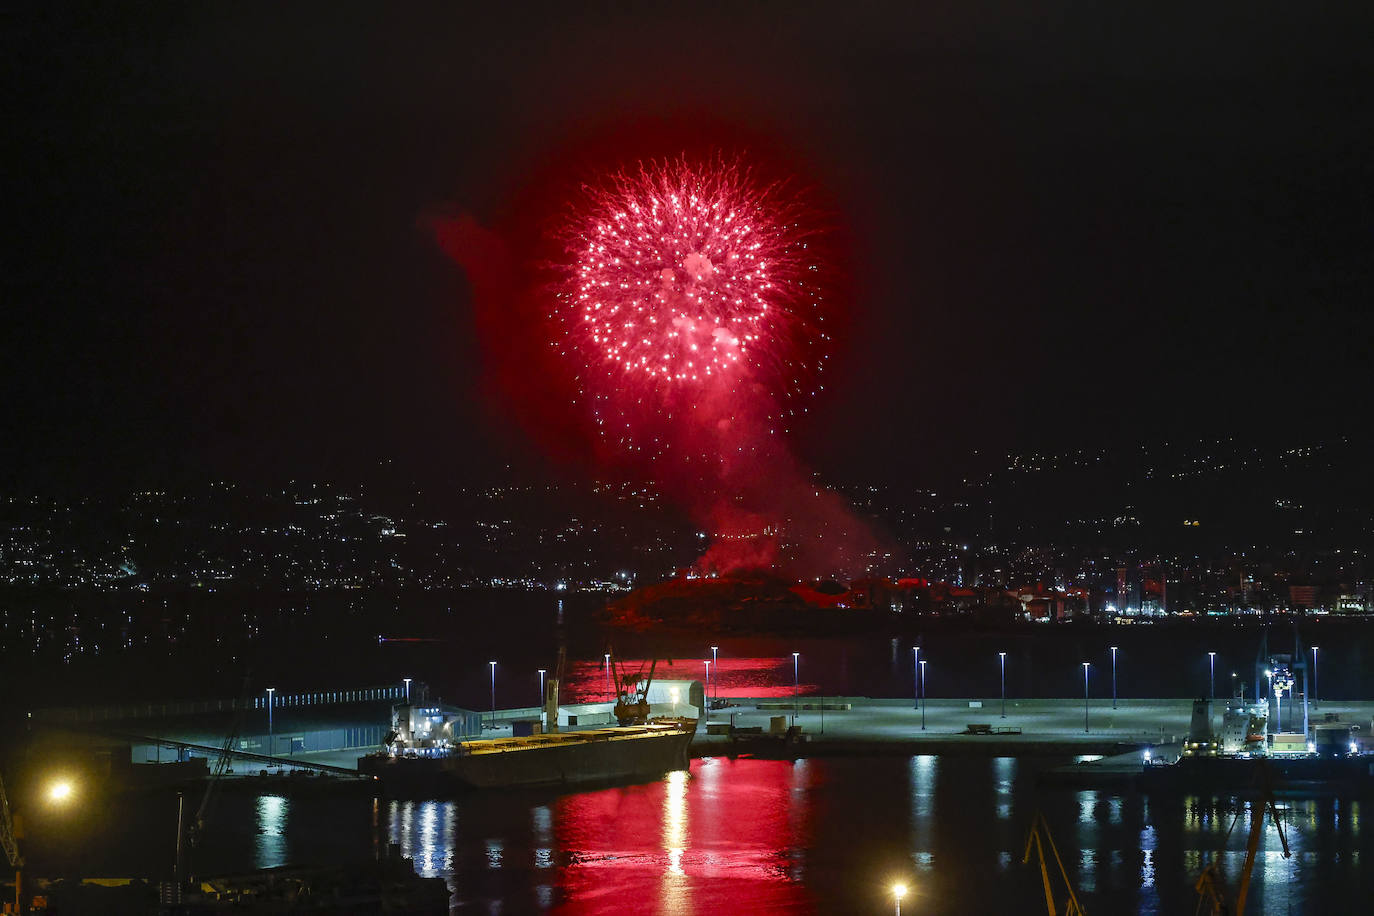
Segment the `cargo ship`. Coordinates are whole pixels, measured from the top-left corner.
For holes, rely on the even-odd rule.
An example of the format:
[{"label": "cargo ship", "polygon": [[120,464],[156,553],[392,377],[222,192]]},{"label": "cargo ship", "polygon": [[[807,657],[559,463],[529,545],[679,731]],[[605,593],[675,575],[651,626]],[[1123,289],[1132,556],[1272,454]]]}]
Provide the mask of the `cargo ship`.
[{"label": "cargo ship", "polygon": [[560,733],[459,742],[440,748],[397,747],[358,759],[359,773],[378,777],[386,794],[442,793],[478,789],[563,786],[613,782],[655,777],[688,766],[688,750],[696,729],[696,720],[655,720],[645,723]]},{"label": "cargo ship", "polygon": [[1243,794],[1267,788],[1278,794],[1364,796],[1374,794],[1374,755],[1353,754],[1337,757],[1312,756],[1182,757],[1177,762],[1145,766],[1138,780],[1143,791],[1171,794]]},{"label": "cargo ship", "polygon": [[1267,734],[1268,706],[1234,699],[1226,705],[1220,732],[1213,735],[1211,702],[1202,698],[1195,702],[1190,733],[1174,763],[1154,757],[1141,771],[1139,782],[1144,791],[1199,793],[1243,792],[1264,788],[1280,793],[1360,795],[1374,794],[1374,753],[1368,753],[1368,741],[1358,725],[1342,722],[1334,714],[1301,732]]},{"label": "cargo ship", "polygon": [[675,689],[670,715],[656,717],[648,697],[654,674],[652,667],[647,678],[634,674],[624,678],[612,713],[620,725],[559,733],[558,677],[551,677],[546,685],[544,715],[549,731],[534,728],[530,734],[479,740],[454,740],[455,724],[440,707],[414,707],[407,703],[393,708],[393,726],[381,751],[358,759],[358,773],[378,778],[386,795],[440,794],[470,790],[573,786],[650,779],[688,766],[690,745],[697,729],[697,719],[676,715],[681,709]]}]

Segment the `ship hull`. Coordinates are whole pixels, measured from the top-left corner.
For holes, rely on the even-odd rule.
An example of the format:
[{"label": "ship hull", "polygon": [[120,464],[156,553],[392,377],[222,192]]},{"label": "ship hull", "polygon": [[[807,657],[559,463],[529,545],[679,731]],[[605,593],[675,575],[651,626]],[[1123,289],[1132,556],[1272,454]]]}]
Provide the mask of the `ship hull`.
[{"label": "ship hull", "polygon": [[1374,757],[1363,755],[1346,757],[1245,758],[1207,757],[1183,758],[1174,764],[1147,766],[1140,777],[1141,788],[1148,792],[1181,793],[1232,793],[1259,790],[1267,786],[1277,793],[1360,795],[1374,794]]},{"label": "ship hull", "polygon": [[679,728],[636,733],[631,730],[604,729],[583,738],[576,733],[554,737],[561,740],[505,745],[500,742],[471,742],[472,752],[430,757],[375,755],[359,759],[359,772],[379,778],[386,795],[446,794],[465,791],[543,787],[567,787],[651,779],[688,766],[688,752],[695,730],[695,722]]}]

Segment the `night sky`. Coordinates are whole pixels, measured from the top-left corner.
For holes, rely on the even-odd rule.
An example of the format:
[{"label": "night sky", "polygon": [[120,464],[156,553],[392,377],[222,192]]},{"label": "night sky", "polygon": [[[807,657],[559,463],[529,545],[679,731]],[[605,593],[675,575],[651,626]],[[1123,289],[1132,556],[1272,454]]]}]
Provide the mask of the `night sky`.
[{"label": "night sky", "polygon": [[955,465],[971,450],[1071,447],[1208,435],[1290,440],[1368,431],[1374,272],[1374,62],[1370,6],[1255,5],[1125,13],[1106,3],[1027,12],[1024,4],[872,7],[866,14],[794,4],[682,4],[656,14],[608,4],[526,7],[508,18],[466,3],[432,20],[377,7],[367,15],[191,3],[93,14],[39,3],[3,23],[7,97],[1,485],[25,488],[143,484],[175,479],[364,476],[383,459],[420,480],[460,479],[511,463],[533,475],[548,471],[490,380],[491,340],[476,340],[467,280],[425,227],[430,214],[466,212],[507,235],[520,257],[562,183],[587,170],[719,145],[789,164],[819,202],[841,248],[846,321],[825,394],[798,435],[799,454],[830,478],[898,482]]}]

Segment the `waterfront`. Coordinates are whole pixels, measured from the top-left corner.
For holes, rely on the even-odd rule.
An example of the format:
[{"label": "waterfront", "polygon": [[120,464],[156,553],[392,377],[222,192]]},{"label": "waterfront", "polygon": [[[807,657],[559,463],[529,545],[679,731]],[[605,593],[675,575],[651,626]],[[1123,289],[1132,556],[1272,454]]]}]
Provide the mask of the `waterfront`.
[{"label": "waterfront", "polygon": [[[708,758],[651,783],[576,793],[497,793],[427,801],[223,797],[196,860],[200,873],[367,859],[385,842],[396,842],[423,875],[444,876],[454,891],[454,913],[616,912],[635,902],[655,901],[649,912],[676,914],[719,912],[891,912],[885,888],[902,879],[914,890],[902,907],[905,913],[995,912],[1043,913],[1038,871],[1021,864],[1027,826],[1037,809],[1045,813],[1088,912],[1164,914],[1194,911],[1193,880],[1211,852],[1226,847],[1225,874],[1233,883],[1239,875],[1247,819],[1226,839],[1235,812],[1229,800],[1116,796],[1098,791],[1036,788],[1035,774],[1065,758],[922,756],[781,761]],[[1360,802],[1335,799],[1281,800],[1293,858],[1284,861],[1273,825],[1267,825],[1251,888],[1252,914],[1319,912],[1357,900],[1364,891],[1360,867],[1372,852]],[[174,802],[120,804],[86,826],[87,836],[59,835],[31,855],[59,872],[78,858],[89,873],[155,872],[170,862]]]}]

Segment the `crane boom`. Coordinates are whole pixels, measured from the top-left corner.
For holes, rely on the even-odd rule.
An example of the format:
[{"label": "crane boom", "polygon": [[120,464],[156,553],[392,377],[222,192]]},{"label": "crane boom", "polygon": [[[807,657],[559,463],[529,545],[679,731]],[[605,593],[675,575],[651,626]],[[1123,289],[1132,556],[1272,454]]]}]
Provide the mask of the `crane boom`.
[{"label": "crane boom", "polygon": [[1033,850],[1038,856],[1047,909],[1049,916],[1058,916],[1054,898],[1048,862],[1044,849],[1045,844],[1049,846],[1066,890],[1064,909],[1065,916],[1086,916],[1086,912],[1078,900],[1052,836],[1047,822],[1041,812],[1037,812],[1033,818],[1027,839],[1026,848],[1023,858],[1023,864],[1030,864]]},{"label": "crane boom", "polygon": [[1251,826],[1241,880],[1237,891],[1235,916],[1243,916],[1253,867],[1263,829],[1264,817],[1266,810],[1271,813],[1281,842],[1284,859],[1290,858],[1291,854],[1282,825],[1277,812],[1272,792],[1266,789],[1265,796],[1260,802],[1257,808],[1252,801],[1252,811]]},{"label": "crane boom", "polygon": [[1272,790],[1265,785],[1260,799],[1251,802],[1251,823],[1247,841],[1245,857],[1233,907],[1229,905],[1223,885],[1217,860],[1210,862],[1202,871],[1194,887],[1200,896],[1199,909],[1206,902],[1213,916],[1243,916],[1245,909],[1252,872],[1262,834],[1266,810],[1271,813],[1281,842],[1284,858],[1290,858],[1291,854],[1282,823],[1278,815]]},{"label": "crane boom", "polygon": [[11,867],[18,868],[22,864],[17,841],[17,832],[14,825],[4,787],[3,778],[0,778],[0,844],[4,849],[8,863]]}]

